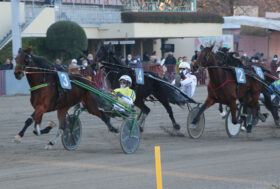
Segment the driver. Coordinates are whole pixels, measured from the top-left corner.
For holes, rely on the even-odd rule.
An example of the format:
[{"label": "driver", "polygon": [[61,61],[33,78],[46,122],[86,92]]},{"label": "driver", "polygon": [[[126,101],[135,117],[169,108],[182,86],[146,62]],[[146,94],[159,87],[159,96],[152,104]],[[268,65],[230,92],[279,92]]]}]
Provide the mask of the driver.
[{"label": "driver", "polygon": [[[194,94],[196,87],[197,83],[197,79],[196,76],[191,74],[191,67],[189,63],[187,62],[182,62],[179,65],[178,69],[179,67],[180,83],[180,89],[184,92],[185,92],[191,99]],[[175,80],[171,83],[174,85],[175,85]]]},{"label": "driver", "polygon": [[[130,88],[132,84],[132,80],[130,76],[126,75],[122,75],[119,80],[120,84],[120,88],[116,88],[114,91],[114,92],[118,97],[118,101],[119,101],[123,104],[128,107],[130,107],[132,106],[134,101],[135,101],[136,97],[134,90],[130,89]],[[114,109],[122,111],[124,111],[123,109],[116,105],[114,105]]]}]

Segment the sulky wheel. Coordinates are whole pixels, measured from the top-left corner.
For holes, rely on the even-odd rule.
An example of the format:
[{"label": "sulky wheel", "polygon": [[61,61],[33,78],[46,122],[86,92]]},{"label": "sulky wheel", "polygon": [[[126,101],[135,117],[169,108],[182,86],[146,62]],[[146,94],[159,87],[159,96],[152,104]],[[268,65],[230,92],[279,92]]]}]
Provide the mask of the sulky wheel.
[{"label": "sulky wheel", "polygon": [[138,124],[135,124],[134,130],[135,131],[131,133],[134,121],[134,118],[128,117],[130,118],[125,119],[122,124],[120,134],[120,143],[123,151],[128,154],[134,153],[137,149],[139,145],[140,141],[140,128]]},{"label": "sulky wheel", "polygon": [[73,114],[68,116],[67,115],[65,126],[65,128],[61,137],[62,143],[65,149],[68,150],[75,150],[78,146],[80,142],[82,133],[82,127],[81,122],[79,118]]},{"label": "sulky wheel", "polygon": [[190,112],[189,110],[189,114],[187,120],[187,130],[190,137],[196,139],[200,138],[202,136],[205,126],[205,118],[204,113],[200,116],[199,121],[197,123],[195,128],[190,128],[191,123],[199,111],[199,107],[197,107],[193,108]]},{"label": "sulky wheel", "polygon": [[241,129],[241,125],[242,123],[233,124],[232,121],[232,117],[230,111],[228,111],[228,112],[225,119],[225,124],[227,135],[231,138],[237,137],[239,134]]}]

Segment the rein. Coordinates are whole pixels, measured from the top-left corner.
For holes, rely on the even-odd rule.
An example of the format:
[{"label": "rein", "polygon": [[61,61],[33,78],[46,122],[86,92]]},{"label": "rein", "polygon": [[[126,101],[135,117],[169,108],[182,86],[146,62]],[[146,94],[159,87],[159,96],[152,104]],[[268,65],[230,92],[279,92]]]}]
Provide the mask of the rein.
[{"label": "rein", "polygon": [[53,74],[55,72],[23,72],[26,74],[39,74],[44,73]]}]

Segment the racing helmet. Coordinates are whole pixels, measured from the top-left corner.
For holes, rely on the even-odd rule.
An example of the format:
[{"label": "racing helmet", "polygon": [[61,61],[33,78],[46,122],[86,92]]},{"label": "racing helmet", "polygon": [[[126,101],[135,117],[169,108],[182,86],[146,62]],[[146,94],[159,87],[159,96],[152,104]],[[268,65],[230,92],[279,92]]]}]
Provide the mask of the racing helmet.
[{"label": "racing helmet", "polygon": [[276,72],[280,72],[280,66],[279,66],[276,71]]},{"label": "racing helmet", "polygon": [[124,80],[128,82],[129,84],[130,87],[132,83],[132,80],[130,76],[126,75],[122,75],[119,79],[119,81]]},{"label": "racing helmet", "polygon": [[191,69],[191,67],[189,63],[187,62],[181,62],[179,65],[179,70],[180,68],[183,69]]}]

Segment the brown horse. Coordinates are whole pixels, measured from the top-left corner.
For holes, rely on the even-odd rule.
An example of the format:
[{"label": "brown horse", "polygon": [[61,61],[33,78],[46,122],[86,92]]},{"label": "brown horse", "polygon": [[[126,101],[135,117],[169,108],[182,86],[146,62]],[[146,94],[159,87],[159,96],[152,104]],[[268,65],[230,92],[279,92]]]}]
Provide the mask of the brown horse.
[{"label": "brown horse", "polygon": [[204,103],[201,107],[198,113],[192,122],[190,128],[196,128],[196,124],[199,120],[199,116],[208,108],[214,104],[217,103],[225,104],[230,107],[232,118],[232,123],[236,124],[241,120],[237,120],[236,115],[236,101],[237,99],[241,102],[252,108],[253,112],[253,117],[248,125],[247,132],[251,134],[251,129],[258,112],[258,101],[262,88],[262,84],[253,78],[254,76],[257,77],[253,72],[248,72],[246,75],[246,84],[237,84],[236,79],[235,73],[231,69],[227,69],[219,67],[217,63],[219,61],[219,56],[217,56],[212,52],[213,46],[209,47],[201,47],[201,51],[198,57],[198,59],[194,66],[207,67],[210,79],[208,86],[208,94],[207,98]]},{"label": "brown horse", "polygon": [[[23,128],[15,138],[20,142],[27,128],[35,121],[34,128],[35,126],[34,134],[40,135],[40,133],[45,134],[49,132],[51,128],[47,126],[44,130],[40,130],[40,126],[42,119],[44,113],[57,110],[57,115],[59,122],[59,130],[56,138],[51,141],[49,145],[55,144],[60,136],[62,130],[64,129],[65,119],[67,112],[71,107],[81,102],[90,114],[96,115],[103,120],[111,132],[118,132],[118,130],[111,125],[109,117],[103,112],[98,109],[98,104],[102,100],[96,95],[91,92],[73,84],[71,89],[62,89],[59,83],[57,72],[53,71],[51,65],[45,58],[37,56],[31,54],[32,48],[24,50],[19,49],[16,59],[16,64],[14,75],[19,81],[26,74],[28,82],[31,88],[31,97],[30,102],[35,110],[30,117],[27,119]],[[80,75],[69,75],[71,80],[77,80],[91,86],[90,81]]]}]

